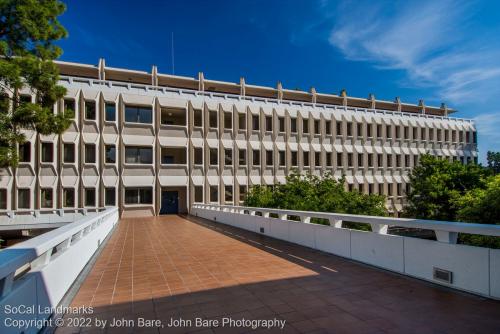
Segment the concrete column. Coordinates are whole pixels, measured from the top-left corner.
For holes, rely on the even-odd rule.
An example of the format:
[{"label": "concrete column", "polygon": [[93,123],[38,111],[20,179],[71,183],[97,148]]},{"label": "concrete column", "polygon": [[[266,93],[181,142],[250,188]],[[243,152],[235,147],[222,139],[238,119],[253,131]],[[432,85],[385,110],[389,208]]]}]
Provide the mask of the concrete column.
[{"label": "concrete column", "polygon": [[420,99],[419,102],[419,104],[418,104],[421,110],[421,113],[424,114],[426,113],[425,103],[423,99]]},{"label": "concrete column", "polygon": [[100,57],[98,65],[98,69],[99,75],[98,73],[99,79],[100,80],[106,80],[105,75],[105,59]]},{"label": "concrete column", "polygon": [[435,230],[436,238],[439,242],[447,243],[452,244],[456,244],[457,242],[458,234],[457,232],[443,231],[439,230]]},{"label": "concrete column", "polygon": [[240,94],[241,96],[245,96],[246,89],[245,88],[245,81],[244,77],[241,77],[240,80]]},{"label": "concrete column", "polygon": [[157,66],[153,65],[152,68],[151,74],[152,78],[152,85],[154,86],[158,86],[158,75]]},{"label": "concrete column", "polygon": [[204,76],[203,72],[199,72],[198,75],[199,86],[198,89],[200,91],[204,91]]},{"label": "concrete column", "polygon": [[282,84],[283,83],[279,82],[277,84],[277,97],[279,101],[283,100],[283,91]]},{"label": "concrete column", "polygon": [[313,87],[312,86],[310,90],[311,96],[311,102],[314,104],[318,103],[317,102],[317,93],[315,88]]},{"label": "concrete column", "polygon": [[332,226],[338,228],[342,228],[342,220],[337,219],[333,218],[329,218],[330,226]]}]

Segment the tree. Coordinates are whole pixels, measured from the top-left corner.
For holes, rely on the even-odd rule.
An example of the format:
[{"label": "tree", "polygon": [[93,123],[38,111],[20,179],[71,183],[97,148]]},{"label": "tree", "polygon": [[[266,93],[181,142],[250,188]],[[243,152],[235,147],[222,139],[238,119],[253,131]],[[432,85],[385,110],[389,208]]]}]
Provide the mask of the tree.
[{"label": "tree", "polygon": [[[41,134],[62,133],[70,124],[74,113],[70,111],[60,114],[54,114],[53,109],[54,104],[65,95],[65,88],[58,85],[58,68],[52,61],[61,55],[62,50],[53,43],[67,35],[66,31],[56,18],[65,11],[65,5],[57,0],[0,0],[0,155],[0,167],[15,167],[18,162],[17,145],[25,142],[24,130],[34,130]],[[23,87],[28,88],[35,97],[34,102],[24,100],[20,94]]]},{"label": "tree", "polygon": [[487,172],[481,165],[469,164],[465,165],[457,161],[453,162],[428,155],[421,156],[419,165],[414,168],[410,175],[410,192],[407,196],[408,200],[408,204],[405,210],[405,216],[417,218],[452,221],[456,220],[458,209],[456,205],[456,200],[467,192],[473,189],[484,189],[486,185],[485,177]]},{"label": "tree", "polygon": [[[363,194],[357,191],[348,192],[344,188],[345,179],[337,180],[332,174],[327,174],[323,177],[319,177],[311,174],[302,175],[297,172],[292,172],[287,178],[285,184],[277,184],[273,186],[253,186],[248,193],[244,202],[245,206],[284,209],[304,211],[329,212],[372,215],[377,216],[384,216],[387,214],[385,206],[385,200],[384,196]],[[352,227],[367,229],[363,224],[355,224]],[[324,223],[317,220],[313,218],[313,222],[320,223]]]},{"label": "tree", "polygon": [[500,173],[500,152],[487,151],[487,166],[490,171],[495,175]]}]

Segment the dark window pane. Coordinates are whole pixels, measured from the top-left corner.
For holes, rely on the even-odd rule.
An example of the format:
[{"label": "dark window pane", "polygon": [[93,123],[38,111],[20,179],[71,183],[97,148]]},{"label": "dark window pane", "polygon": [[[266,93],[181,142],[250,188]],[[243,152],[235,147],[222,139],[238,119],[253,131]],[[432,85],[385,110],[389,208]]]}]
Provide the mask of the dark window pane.
[{"label": "dark window pane", "polygon": [[7,189],[0,189],[0,209],[6,210],[7,208]]},{"label": "dark window pane", "polygon": [[66,163],[74,163],[75,161],[75,144],[69,143],[65,143],[63,147],[63,161]]},{"label": "dark window pane", "polygon": [[53,193],[52,189],[41,189],[41,208],[52,208],[53,204]]},{"label": "dark window pane", "polygon": [[51,143],[42,143],[41,148],[41,158],[42,162],[53,162],[53,144]]},{"label": "dark window pane", "polygon": [[115,206],[116,204],[116,190],[114,187],[110,187],[105,189],[105,205],[108,206]]},{"label": "dark window pane", "polygon": [[105,120],[108,121],[115,121],[116,119],[116,107],[114,103],[106,103],[105,108]]},{"label": "dark window pane", "polygon": [[85,206],[90,206],[92,207],[96,205],[96,192],[94,188],[87,188],[89,189],[85,189]]},{"label": "dark window pane", "polygon": [[94,101],[85,101],[85,119],[90,120],[95,120],[96,118],[96,106]]},{"label": "dark window pane", "polygon": [[21,209],[29,209],[30,207],[30,190],[28,189],[19,189],[18,192],[18,208]]},{"label": "dark window pane", "polygon": [[75,190],[72,188],[68,188],[63,190],[63,206],[66,207],[74,207],[75,205]]},{"label": "dark window pane", "polygon": [[27,143],[20,144],[19,147],[19,162],[30,162],[31,160],[31,143],[29,142],[25,142]]},{"label": "dark window pane", "polygon": [[93,144],[85,144],[85,163],[95,163],[96,161],[96,146]]},{"label": "dark window pane", "polygon": [[105,162],[108,163],[116,163],[116,149],[115,145],[106,145],[105,150]]}]

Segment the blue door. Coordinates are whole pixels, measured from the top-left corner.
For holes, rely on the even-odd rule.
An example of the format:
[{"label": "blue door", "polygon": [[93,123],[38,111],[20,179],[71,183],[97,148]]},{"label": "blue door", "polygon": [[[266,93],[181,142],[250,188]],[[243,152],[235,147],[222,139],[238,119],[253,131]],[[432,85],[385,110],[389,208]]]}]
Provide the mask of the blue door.
[{"label": "blue door", "polygon": [[178,212],[178,192],[176,191],[163,191],[162,194],[162,203],[160,211],[160,214],[177,214]]}]

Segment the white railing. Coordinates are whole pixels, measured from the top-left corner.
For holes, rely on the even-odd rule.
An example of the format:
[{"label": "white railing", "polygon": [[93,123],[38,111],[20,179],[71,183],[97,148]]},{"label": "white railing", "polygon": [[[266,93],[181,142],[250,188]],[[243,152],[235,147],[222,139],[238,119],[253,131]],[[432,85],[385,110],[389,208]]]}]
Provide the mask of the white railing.
[{"label": "white railing", "polygon": [[47,209],[31,210],[31,209],[11,211],[0,211],[0,230],[19,229],[25,229],[48,228],[57,227],[80,220],[86,216],[93,216],[104,210],[106,208],[67,208],[63,209]]},{"label": "white railing", "polygon": [[[192,204],[191,214],[254,232],[305,246],[411,276],[496,299],[500,299],[500,249],[493,249],[456,244],[458,233],[463,233],[487,236],[500,237],[500,225],[475,224],[414,219],[367,216],[346,214],[301,211],[209,204]],[[389,234],[389,226],[423,229],[435,231],[437,241]],[[362,231],[342,227],[343,222],[370,224],[372,231]],[[329,221],[329,225],[310,223],[313,218]],[[297,217],[300,221],[290,219],[290,216]]]},{"label": "white railing", "polygon": [[[38,313],[38,311],[56,307],[61,301],[82,270],[112,230],[119,220],[118,208],[109,208],[33,238],[0,251],[0,333],[37,333],[40,329],[39,325],[43,327],[43,322],[32,322],[29,328],[16,328],[8,325],[8,318],[20,321],[41,320],[51,317],[51,313]],[[32,306],[36,314],[9,314],[5,311],[7,306],[11,309],[21,306]]]}]

